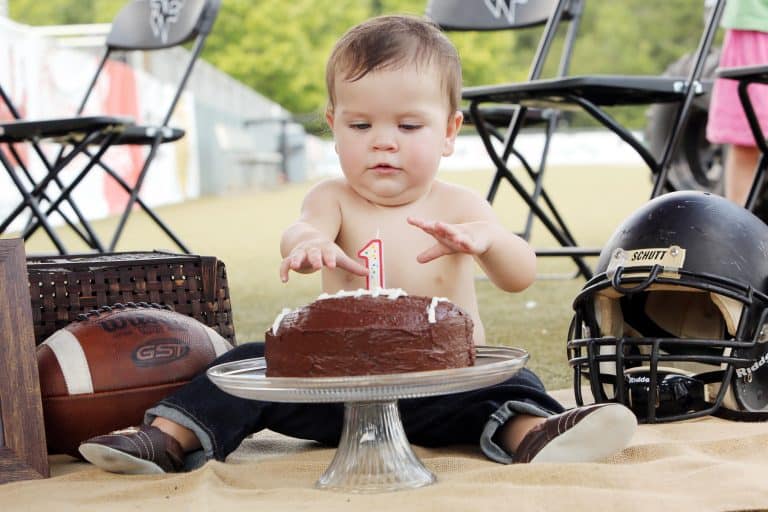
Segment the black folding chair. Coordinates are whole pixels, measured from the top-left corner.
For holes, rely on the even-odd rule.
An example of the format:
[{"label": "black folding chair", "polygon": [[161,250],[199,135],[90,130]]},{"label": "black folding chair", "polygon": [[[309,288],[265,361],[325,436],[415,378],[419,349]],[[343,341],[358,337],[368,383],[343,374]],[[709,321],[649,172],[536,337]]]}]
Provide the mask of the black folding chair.
[{"label": "black folding chair", "polygon": [[[555,77],[562,77],[568,74],[574,44],[578,30],[583,7],[582,0],[572,0],[568,2],[559,2],[555,0],[541,0],[526,2],[483,2],[476,2],[464,0],[429,0],[425,14],[446,31],[490,31],[515,30],[542,27],[542,34],[529,71],[528,79],[533,80],[541,77],[556,34],[556,23],[568,23]],[[521,126],[543,128],[544,142],[537,165],[530,162],[512,146],[510,152],[520,163],[534,185],[530,195],[533,201],[541,200],[560,218],[549,196],[543,188],[544,173],[552,137],[562,117],[562,112],[552,108],[529,108],[522,110],[516,105],[497,104],[481,107],[482,115],[474,117],[468,108],[463,111],[466,125],[481,122],[485,131],[500,142],[504,143],[504,130],[521,115]],[[530,240],[535,215],[533,210],[529,209],[523,228],[519,235]],[[493,202],[498,186],[497,182],[489,193],[488,200]],[[571,236],[561,219],[560,223],[568,236]]]},{"label": "black folding chair", "polygon": [[[501,181],[507,181],[561,246],[553,249],[536,249],[539,256],[564,256],[572,258],[580,274],[588,279],[593,273],[584,258],[598,255],[601,248],[585,248],[578,245],[552,202],[545,200],[547,211],[540,205],[537,197],[525,189],[508,165],[509,157],[515,153],[514,145],[524,121],[526,111],[532,107],[580,108],[631,146],[649,167],[654,178],[652,197],[659,195],[662,191],[673,188],[666,178],[669,161],[694,97],[705,92],[711,85],[700,80],[703,65],[716,31],[725,0],[717,0],[708,18],[696,52],[695,64],[688,77],[605,75],[567,76],[544,79],[532,71],[540,70],[542,54],[548,49],[560,25],[569,18],[563,14],[574,4],[574,0],[558,0],[551,6],[550,16],[543,34],[529,81],[523,82],[464,88],[463,98],[469,101],[470,116],[496,169],[487,198],[492,203]],[[605,109],[610,107],[640,105],[666,102],[680,105],[666,145],[660,157],[656,158],[630,130],[619,123]],[[503,133],[501,150],[497,150],[492,143],[493,133],[489,130],[483,105],[489,104],[515,105],[515,113]],[[464,0],[457,3],[466,15],[491,9],[519,13],[527,6],[539,4],[533,1],[521,2],[514,0]],[[545,198],[545,191],[541,188],[541,199]]]},{"label": "black folding chair", "polygon": [[[75,202],[68,195],[54,204],[46,190],[49,184],[56,184],[59,192],[66,189],[57,173],[71,162],[89,144],[95,142],[97,137],[103,137],[102,144],[108,141],[108,135],[124,129],[125,125],[131,123],[130,119],[108,116],[91,116],[74,118],[50,119],[43,122],[56,130],[46,128],[45,133],[46,137],[60,137],[66,145],[71,144],[73,149],[68,153],[59,152],[57,168],[46,155],[39,142],[38,133],[31,130],[40,123],[23,121],[14,103],[4,89],[0,85],[0,97],[11,115],[19,121],[10,123],[0,123],[0,143],[5,143],[8,156],[0,150],[0,162],[22,197],[22,202],[0,223],[0,233],[4,232],[7,227],[29,207],[30,213],[29,221],[25,230],[30,229],[31,222],[36,220],[46,233],[60,254],[65,254],[66,250],[61,239],[48,221],[48,217],[54,212],[58,213],[76,234],[92,248],[103,249],[97,236]],[[28,143],[44,165],[47,171],[46,179],[38,184],[16,147],[20,143]],[[77,218],[73,221],[60,206],[65,201]],[[46,213],[40,201],[45,201],[50,205]]]},{"label": "black folding chair", "polygon": [[[130,195],[109,244],[104,246],[86,220],[78,215],[85,232],[77,231],[88,246],[98,252],[114,252],[133,207],[136,203],[185,254],[191,252],[139,195],[147,173],[160,144],[176,141],[184,136],[184,131],[169,125],[171,117],[218,13],[221,0],[187,0],[183,2],[162,2],[154,0],[133,0],[120,10],[114,20],[106,40],[105,50],[74,118],[11,122],[0,124],[0,143],[36,143],[41,140],[54,140],[63,145],[57,157],[47,164],[48,171],[43,179],[35,183],[28,190],[7,158],[1,160],[23,198],[22,202],[0,224],[0,233],[4,232],[20,213],[28,208],[32,211],[32,222],[22,231],[25,240],[42,226],[62,255],[67,253],[47,221],[47,217],[58,210],[59,205],[65,201],[72,203],[72,192],[94,166],[102,169]],[[113,52],[146,51],[162,50],[190,42],[194,42],[170,103],[166,108],[161,123],[154,125],[137,125],[123,118],[111,116],[80,117],[99,78]],[[102,159],[106,151],[114,145],[140,145],[148,148],[143,164],[134,184],[129,184]],[[88,162],[70,182],[63,184],[55,199],[51,200],[48,185],[59,180],[62,172],[78,155],[86,155]],[[23,162],[14,154],[15,164],[23,169]],[[41,200],[47,200],[49,204],[44,210],[40,206]]]},{"label": "black folding chair", "polygon": [[754,178],[744,206],[753,212],[765,188],[765,175],[768,164],[768,143],[763,132],[752,103],[748,88],[752,84],[768,84],[768,65],[758,65],[756,66],[748,66],[728,68],[719,68],[716,72],[717,77],[735,80],[739,81],[738,88],[739,98],[756,144],[761,153],[756,169]]}]

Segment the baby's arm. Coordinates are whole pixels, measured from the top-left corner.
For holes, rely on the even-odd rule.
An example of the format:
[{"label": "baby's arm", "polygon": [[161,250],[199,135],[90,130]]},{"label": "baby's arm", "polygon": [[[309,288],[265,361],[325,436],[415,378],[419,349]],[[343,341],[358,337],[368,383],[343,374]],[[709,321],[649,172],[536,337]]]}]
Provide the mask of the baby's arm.
[{"label": "baby's arm", "polygon": [[432,220],[409,217],[408,222],[434,237],[437,243],[417,256],[419,263],[426,263],[442,256],[457,253],[464,253],[473,255],[485,273],[496,286],[506,291],[515,292],[525,289],[534,281],[536,273],[536,254],[526,241],[505,229],[498,220],[489,204],[474,193],[465,192],[468,197],[462,197],[460,203],[463,209],[463,215],[468,221],[453,224]]},{"label": "baby's arm", "polygon": [[338,191],[334,190],[335,185],[331,180],[318,184],[309,191],[303,202],[299,219],[283,232],[280,247],[283,258],[280,267],[280,279],[287,283],[290,270],[302,273],[315,272],[325,266],[332,268],[338,267],[361,276],[367,275],[367,268],[349,257],[334,241],[339,231],[341,223],[341,215],[338,201],[334,200]]}]

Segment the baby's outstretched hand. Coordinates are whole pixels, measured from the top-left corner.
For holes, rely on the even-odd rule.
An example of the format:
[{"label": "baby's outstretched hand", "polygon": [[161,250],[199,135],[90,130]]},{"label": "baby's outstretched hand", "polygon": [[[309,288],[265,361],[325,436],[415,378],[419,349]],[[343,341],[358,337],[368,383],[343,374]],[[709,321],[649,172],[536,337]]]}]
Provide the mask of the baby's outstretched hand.
[{"label": "baby's outstretched hand", "polygon": [[417,256],[417,262],[426,263],[442,256],[457,253],[463,253],[475,255],[483,254],[490,247],[491,241],[487,227],[487,223],[481,222],[458,224],[450,224],[438,221],[429,221],[408,216],[408,223],[419,228],[436,239],[437,243]]},{"label": "baby's outstretched hand", "polygon": [[319,270],[323,267],[334,268],[340,268],[357,275],[368,276],[367,268],[347,255],[337,244],[326,240],[311,240],[297,244],[289,254],[282,261],[280,267],[280,277],[282,282],[287,282],[290,270],[303,273],[310,273]]}]

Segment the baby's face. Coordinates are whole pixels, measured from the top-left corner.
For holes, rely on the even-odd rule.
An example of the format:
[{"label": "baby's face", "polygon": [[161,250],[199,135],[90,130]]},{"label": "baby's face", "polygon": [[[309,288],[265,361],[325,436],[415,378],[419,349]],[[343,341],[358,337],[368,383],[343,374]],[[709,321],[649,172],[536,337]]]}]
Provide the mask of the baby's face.
[{"label": "baby's face", "polygon": [[449,113],[448,102],[438,74],[432,67],[407,66],[400,69],[376,71],[368,74],[358,81],[350,82],[337,77],[335,84],[335,104],[333,113],[326,117],[333,132],[342,169],[350,185],[362,196],[376,204],[391,206],[406,204],[416,200],[428,192],[437,170],[441,157],[452,154],[454,141],[462,120],[460,112]]}]

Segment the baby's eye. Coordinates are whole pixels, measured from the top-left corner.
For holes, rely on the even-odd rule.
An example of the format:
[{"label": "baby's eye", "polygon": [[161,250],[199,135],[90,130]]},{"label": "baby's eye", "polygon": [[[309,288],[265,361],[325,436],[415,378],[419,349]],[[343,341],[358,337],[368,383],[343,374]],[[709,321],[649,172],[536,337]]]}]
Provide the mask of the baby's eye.
[{"label": "baby's eye", "polygon": [[423,126],[418,124],[412,123],[402,123],[399,125],[400,129],[407,131],[411,131],[416,130],[422,127]]},{"label": "baby's eye", "polygon": [[370,124],[368,123],[357,122],[355,123],[350,123],[349,127],[355,130],[364,130],[370,128]]}]

